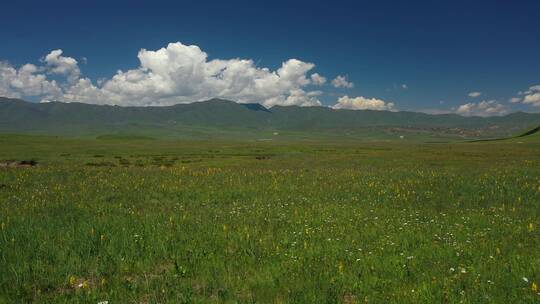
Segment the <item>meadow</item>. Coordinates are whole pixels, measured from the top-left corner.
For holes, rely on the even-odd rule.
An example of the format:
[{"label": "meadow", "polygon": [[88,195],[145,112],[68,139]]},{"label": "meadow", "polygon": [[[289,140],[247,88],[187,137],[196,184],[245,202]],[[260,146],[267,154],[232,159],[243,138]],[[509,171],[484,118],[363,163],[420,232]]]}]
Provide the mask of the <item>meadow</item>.
[{"label": "meadow", "polygon": [[82,139],[38,136],[0,135],[0,161],[36,160],[37,166],[6,166],[0,168],[0,303],[427,303],[540,303],[540,135],[503,141],[467,143],[428,143],[401,141],[186,141],[139,138]]}]

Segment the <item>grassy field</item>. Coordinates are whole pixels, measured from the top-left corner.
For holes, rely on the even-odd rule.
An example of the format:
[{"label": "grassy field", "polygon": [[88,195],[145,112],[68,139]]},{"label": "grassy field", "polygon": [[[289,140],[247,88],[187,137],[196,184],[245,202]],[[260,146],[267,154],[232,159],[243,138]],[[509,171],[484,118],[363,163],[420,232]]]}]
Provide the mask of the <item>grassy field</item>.
[{"label": "grassy field", "polygon": [[410,143],[406,141],[372,142],[244,141],[212,142],[149,140],[144,138],[70,139],[51,137],[0,135],[0,160],[35,160],[39,165],[31,167],[4,164],[0,171],[0,303],[36,302],[43,303],[251,303],[539,303],[540,297],[540,135],[504,141],[471,143]]}]

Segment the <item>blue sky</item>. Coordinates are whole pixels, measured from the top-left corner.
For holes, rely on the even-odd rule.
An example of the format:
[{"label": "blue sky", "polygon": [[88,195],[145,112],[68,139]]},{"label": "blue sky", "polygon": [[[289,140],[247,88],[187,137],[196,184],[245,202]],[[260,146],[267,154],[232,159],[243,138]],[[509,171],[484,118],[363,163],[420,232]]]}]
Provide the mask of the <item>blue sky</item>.
[{"label": "blue sky", "polygon": [[[40,67],[46,54],[56,49],[63,50],[62,56],[75,58],[82,75],[96,86],[99,79],[108,80],[121,70],[137,69],[141,64],[137,56],[140,49],[157,50],[173,42],[180,42],[184,45],[195,45],[208,54],[208,59],[251,59],[257,67],[278,71],[283,62],[293,58],[316,65],[305,76],[318,73],[328,80],[323,86],[299,85],[306,92],[317,91],[316,99],[324,105],[334,105],[338,98],[346,95],[352,99],[359,96],[394,103],[399,110],[421,110],[452,111],[464,104],[484,101],[502,105],[506,112],[518,110],[539,112],[540,102],[508,102],[511,97],[520,98],[538,92],[529,88],[540,84],[540,1],[337,1],[325,2],[303,1],[274,1],[256,4],[251,1],[150,1],[146,2],[126,1],[51,2],[26,1],[22,4],[11,1],[2,4],[0,59],[16,69],[29,62]],[[351,88],[335,88],[330,82],[340,74],[355,85]],[[61,82],[62,73],[43,72],[49,79]],[[41,95],[19,97],[38,101]],[[474,98],[467,95],[472,92],[481,92],[480,96]]]}]

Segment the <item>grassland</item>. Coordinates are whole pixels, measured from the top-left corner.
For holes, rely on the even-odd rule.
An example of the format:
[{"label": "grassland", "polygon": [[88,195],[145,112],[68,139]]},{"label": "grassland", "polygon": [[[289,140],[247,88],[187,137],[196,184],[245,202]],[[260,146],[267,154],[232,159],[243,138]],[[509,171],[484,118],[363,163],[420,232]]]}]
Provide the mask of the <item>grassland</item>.
[{"label": "grassland", "polygon": [[539,303],[540,296],[540,137],[536,134],[528,137],[496,142],[427,144],[404,141],[378,142],[239,141],[213,142],[150,140],[144,138],[72,139],[51,137],[0,135],[0,160],[37,160],[37,167],[0,167],[0,303],[36,302],[45,303],[261,303]]}]

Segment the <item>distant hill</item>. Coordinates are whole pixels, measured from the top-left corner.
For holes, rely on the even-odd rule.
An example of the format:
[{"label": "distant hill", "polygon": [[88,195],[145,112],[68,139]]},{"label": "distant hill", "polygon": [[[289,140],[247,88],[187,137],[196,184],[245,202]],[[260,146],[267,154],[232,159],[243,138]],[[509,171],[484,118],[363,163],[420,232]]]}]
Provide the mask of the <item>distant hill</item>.
[{"label": "distant hill", "polygon": [[528,129],[540,126],[540,114],[519,112],[499,117],[464,117],[454,114],[433,115],[413,112],[398,112],[363,110],[337,110],[326,107],[317,107],[277,106],[267,109],[258,104],[241,104],[226,100],[214,99],[207,101],[163,107],[123,107],[117,106],[54,102],[46,103],[32,103],[16,99],[0,98],[0,132],[80,136],[98,136],[112,134],[134,134],[153,137],[239,137],[246,136],[255,138],[277,134],[301,136],[369,136],[373,138],[402,136],[474,138],[514,135]]}]

